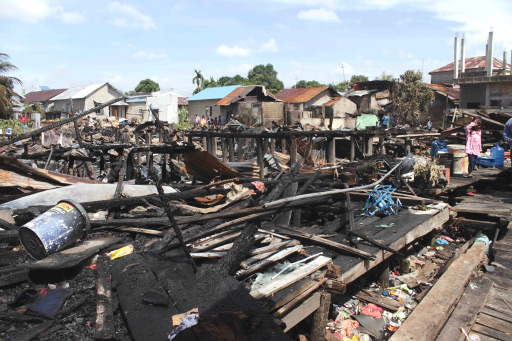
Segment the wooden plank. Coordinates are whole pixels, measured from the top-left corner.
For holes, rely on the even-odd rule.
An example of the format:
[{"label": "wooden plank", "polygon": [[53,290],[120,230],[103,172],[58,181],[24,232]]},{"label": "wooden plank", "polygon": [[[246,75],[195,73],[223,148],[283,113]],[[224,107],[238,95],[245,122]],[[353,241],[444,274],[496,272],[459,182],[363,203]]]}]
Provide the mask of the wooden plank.
[{"label": "wooden plank", "polygon": [[319,256],[309,263],[297,269],[290,273],[281,276],[267,284],[258,289],[251,291],[250,295],[256,299],[261,299],[269,296],[295,283],[303,278],[310,275],[319,269],[329,264],[332,260],[331,258],[323,256]]},{"label": "wooden plank", "polygon": [[382,297],[378,294],[367,290],[363,290],[358,293],[355,296],[360,299],[370,303],[373,303],[385,309],[396,312],[401,306],[400,303],[390,298]]},{"label": "wooden plank", "polygon": [[474,270],[478,265],[485,253],[487,247],[485,243],[477,242],[463,255],[453,263],[432,288],[421,302],[415,309],[390,340],[395,341],[410,340],[414,340],[416,335],[422,335],[424,341],[435,340],[463,292]]},{"label": "wooden plank", "polygon": [[306,240],[311,242],[317,244],[336,250],[340,252],[353,254],[364,258],[371,259],[375,257],[372,254],[350,247],[346,245],[323,238],[317,236],[312,234],[308,234],[285,226],[279,226],[283,229],[280,233],[287,235],[300,239]]},{"label": "wooden plank", "polygon": [[[319,279],[315,279],[306,283],[296,290],[287,295],[283,298],[277,302],[267,307],[267,311],[271,312],[278,309],[287,304],[304,292],[314,286],[318,283]],[[321,275],[325,275],[326,272],[325,272]]]},{"label": "wooden plank", "polygon": [[109,340],[114,339],[115,334],[112,301],[112,297],[110,273],[108,269],[108,264],[101,262],[98,267],[97,292],[97,303],[96,316],[95,337],[96,340]]},{"label": "wooden plank", "polygon": [[512,323],[512,313],[511,311],[505,312],[500,311],[492,308],[492,307],[485,305],[481,311],[481,313],[485,313],[487,315]]},{"label": "wooden plank", "polygon": [[280,243],[274,244],[264,247],[259,248],[252,250],[250,254],[252,255],[256,255],[269,252],[272,251],[290,247],[293,246],[300,245],[300,242],[296,240],[288,240]]},{"label": "wooden plank", "polygon": [[280,251],[278,250],[274,250],[269,252],[258,254],[249,258],[248,258],[241,263],[240,266],[243,269],[247,269],[250,265],[262,260]]},{"label": "wooden plank", "polygon": [[475,321],[479,324],[507,333],[508,333],[512,332],[512,323],[494,317],[486,314],[484,313],[480,313]]},{"label": "wooden plank", "polygon": [[312,327],[311,332],[310,341],[325,341],[326,326],[328,319],[329,311],[331,300],[331,294],[326,292],[321,292],[321,302],[319,307],[314,314]]},{"label": "wooden plank", "polygon": [[284,315],[313,292],[317,290],[326,280],[327,282],[327,278],[323,278],[318,280],[313,281],[314,284],[309,287],[292,300],[277,310],[273,315],[273,316],[278,318]]},{"label": "wooden plank", "polygon": [[[410,243],[423,236],[445,223],[449,218],[449,210],[445,208],[421,224],[417,226],[402,237],[390,244],[389,247],[390,247],[398,251]],[[392,253],[384,250],[380,250],[375,253],[376,259],[368,261],[360,262],[348,270],[341,274],[341,280],[347,284],[355,280],[392,255]]]},{"label": "wooden plank", "polygon": [[236,275],[237,279],[245,277],[284,258],[288,256],[293,253],[297,252],[303,249],[303,245],[297,245],[292,247],[285,249],[261,261],[256,263],[247,269],[239,271]]},{"label": "wooden plank", "polygon": [[475,324],[472,330],[478,333],[489,337],[493,339],[494,340],[499,340],[512,341],[512,336],[504,333],[485,326],[479,324]]},{"label": "wooden plank", "polygon": [[457,340],[461,337],[462,333],[460,328],[462,327],[467,331],[471,330],[471,328],[475,320],[478,313],[482,308],[488,295],[492,285],[492,281],[484,278],[480,278],[473,282],[476,286],[476,288],[472,290],[470,285],[467,286],[461,299],[447,321],[438,337],[439,340]]},{"label": "wooden plank", "polygon": [[284,317],[282,320],[286,325],[284,332],[288,332],[292,328],[310,315],[320,307],[321,299],[321,293],[316,293],[307,300],[300,306]]}]

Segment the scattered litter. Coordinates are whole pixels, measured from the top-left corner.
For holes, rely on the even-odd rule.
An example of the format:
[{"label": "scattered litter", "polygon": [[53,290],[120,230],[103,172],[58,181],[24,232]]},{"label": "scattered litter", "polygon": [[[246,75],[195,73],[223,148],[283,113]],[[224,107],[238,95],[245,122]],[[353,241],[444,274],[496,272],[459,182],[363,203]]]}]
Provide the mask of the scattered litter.
[{"label": "scattered litter", "polygon": [[132,244],[126,246],[107,253],[106,252],[105,256],[110,258],[110,260],[114,260],[118,258],[126,256],[132,254],[134,251],[134,245]]}]

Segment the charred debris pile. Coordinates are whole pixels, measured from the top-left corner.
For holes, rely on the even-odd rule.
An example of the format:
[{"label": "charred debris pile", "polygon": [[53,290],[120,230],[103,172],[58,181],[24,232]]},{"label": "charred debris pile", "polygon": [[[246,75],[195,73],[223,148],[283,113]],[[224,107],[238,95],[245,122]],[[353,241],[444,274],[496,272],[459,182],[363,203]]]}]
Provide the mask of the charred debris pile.
[{"label": "charred debris pile", "polygon": [[[309,339],[318,341],[359,330],[360,340],[381,340],[393,333],[431,287],[444,264],[471,236],[452,228],[440,229],[450,218],[445,204],[419,195],[424,189],[446,187],[447,180],[429,157],[403,156],[406,151],[427,152],[421,138],[431,140],[430,132],[329,131],[306,131],[301,127],[266,130],[244,127],[232,121],[223,129],[180,132],[157,120],[137,126],[92,127],[82,114],[22,136],[0,141],[0,176],[2,183],[0,222],[0,338],[21,340],[65,338],[69,339],[182,340]],[[420,184],[410,180],[411,173],[422,180]],[[386,283],[371,285],[380,275]],[[434,237],[440,244],[434,247],[427,241]],[[374,140],[380,152],[373,154]]]}]

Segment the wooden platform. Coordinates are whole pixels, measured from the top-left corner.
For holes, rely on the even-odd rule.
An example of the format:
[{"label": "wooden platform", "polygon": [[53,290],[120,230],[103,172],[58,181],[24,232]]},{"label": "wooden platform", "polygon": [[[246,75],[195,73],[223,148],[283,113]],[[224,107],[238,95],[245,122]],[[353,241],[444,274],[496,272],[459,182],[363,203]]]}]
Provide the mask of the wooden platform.
[{"label": "wooden platform", "polygon": [[[438,208],[423,211],[406,208],[401,209],[397,215],[387,216],[383,218],[375,217],[356,217],[356,231],[380,242],[398,251],[415,240],[442,226],[449,219],[449,212],[447,205],[441,204]],[[376,260],[363,260],[357,257],[346,254],[341,254],[328,248],[302,243],[309,254],[323,253],[323,255],[332,259],[333,264],[341,268],[340,280],[347,284],[354,281],[391,256],[391,252],[385,251],[360,240],[358,249],[369,253],[375,256]],[[277,302],[290,293],[312,280],[309,276],[274,294],[271,299],[273,303]],[[328,239],[342,243],[346,243],[344,234],[339,233],[334,237]],[[379,227],[379,225],[393,225],[393,227]],[[312,232],[311,229],[301,229],[305,232]]]}]

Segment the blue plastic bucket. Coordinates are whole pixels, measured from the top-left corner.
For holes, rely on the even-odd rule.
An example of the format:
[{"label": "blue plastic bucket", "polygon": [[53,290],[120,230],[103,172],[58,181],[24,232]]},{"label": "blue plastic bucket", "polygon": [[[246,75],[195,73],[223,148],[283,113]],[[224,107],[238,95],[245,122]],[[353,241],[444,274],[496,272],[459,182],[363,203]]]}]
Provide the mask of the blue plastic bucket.
[{"label": "blue plastic bucket", "polygon": [[86,236],[90,229],[90,221],[84,208],[78,203],[72,200],[60,200],[58,204],[39,216],[22,226],[19,231],[19,238],[21,243],[29,254],[36,260],[44,258],[51,254],[61,250],[72,244],[81,238]]}]

